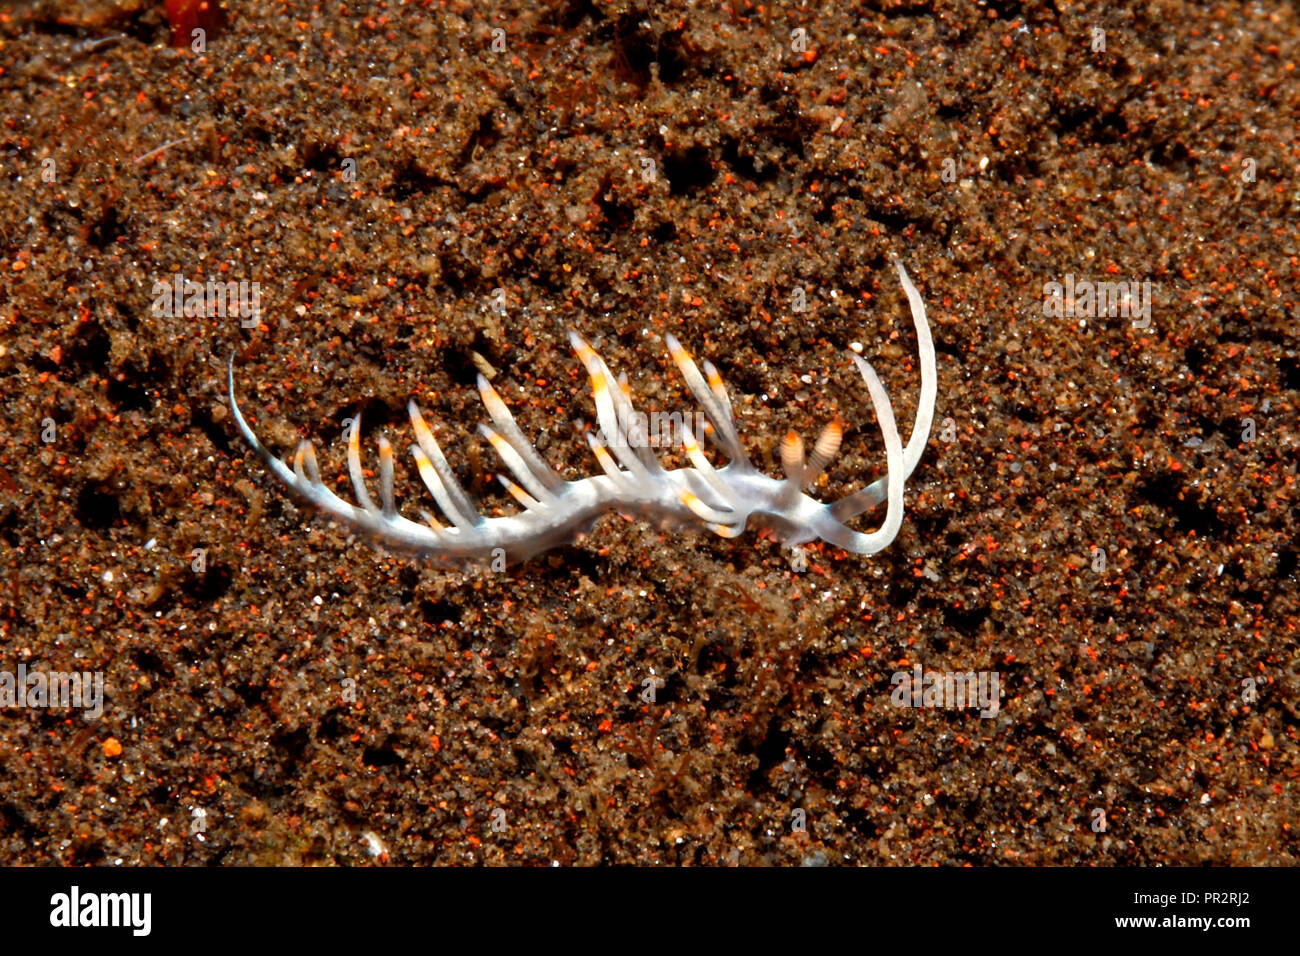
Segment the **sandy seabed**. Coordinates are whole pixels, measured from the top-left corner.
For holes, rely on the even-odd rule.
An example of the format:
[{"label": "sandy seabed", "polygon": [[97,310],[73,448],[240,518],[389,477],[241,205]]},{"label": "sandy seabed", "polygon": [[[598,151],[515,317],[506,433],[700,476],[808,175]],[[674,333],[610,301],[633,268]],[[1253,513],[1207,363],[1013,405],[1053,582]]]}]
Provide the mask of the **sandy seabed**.
[{"label": "sandy seabed", "polygon": [[[871,3],[816,11],[790,2],[229,4],[198,51],[175,47],[162,5],[123,0],[0,7],[0,575],[0,671],[99,673],[104,709],[0,706],[0,863],[127,864],[1295,864],[1297,856],[1297,472],[1300,30],[1293,4]],[[883,377],[906,436],[920,391],[916,343],[891,258],[900,256],[927,302],[940,365],[935,430],[907,489],[905,524],[891,548],[869,559],[810,545],[804,571],[769,537],[674,533],[611,514],[584,540],[499,572],[447,570],[377,551],[289,499],[232,428],[224,377],[233,352],[242,407],[278,454],[312,438],[331,486],[348,495],[342,433],[350,415],[396,444],[401,507],[432,507],[407,460],[406,400],[415,396],[484,513],[507,513],[473,381],[484,369],[549,462],[570,479],[596,470],[582,435],[596,413],[565,332],[573,327],[625,372],[643,409],[695,410],[661,343],[667,331],[719,366],[752,458],[774,475],[777,442],[791,428],[809,441],[836,414],[848,425],[842,452],[813,493],[832,501],[884,475],[884,447],[867,392],[844,351],[855,341]],[[895,673],[996,673],[998,711],[894,705]],[[256,282],[261,314],[158,308],[157,282]],[[1082,282],[1134,282],[1150,315],[1100,315],[1079,292]]]}]

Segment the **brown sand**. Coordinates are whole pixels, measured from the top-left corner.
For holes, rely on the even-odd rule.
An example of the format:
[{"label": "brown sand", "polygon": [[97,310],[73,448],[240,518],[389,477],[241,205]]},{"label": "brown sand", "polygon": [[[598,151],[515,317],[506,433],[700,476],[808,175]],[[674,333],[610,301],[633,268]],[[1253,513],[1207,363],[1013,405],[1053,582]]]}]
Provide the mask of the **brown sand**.
[{"label": "brown sand", "polygon": [[[877,4],[821,15],[794,4],[481,4],[228,5],[230,25],[201,54],[171,49],[162,5],[125,0],[0,9],[0,363],[5,395],[0,452],[0,669],[101,670],[106,712],[0,708],[0,863],[840,863],[1011,864],[1296,863],[1300,663],[1297,623],[1296,458],[1300,35],[1294,5]],[[487,482],[498,465],[477,436],[476,360],[491,365],[523,428],[570,478],[595,468],[576,423],[595,415],[563,330],[577,327],[630,379],[645,409],[691,408],[658,338],[668,330],[716,362],[736,397],[742,433],[760,461],[788,427],[810,438],[836,412],[852,427],[819,497],[830,501],[883,474],[883,447],[865,389],[842,351],[860,341],[910,429],[919,384],[914,335],[889,257],[901,255],[929,306],[941,366],[936,430],[909,489],[902,534],[874,559],[814,546],[803,574],[771,539],[668,534],[611,516],[586,540],[498,574],[449,572],[379,553],[289,501],[232,429],[223,376],[233,349],[244,407],[279,453],[310,436],[330,477],[342,475],[342,420],[357,412],[405,446],[404,403],[415,395],[486,509],[511,507]],[[253,330],[234,317],[154,316],[152,285],[178,274],[260,282],[266,312]],[[891,706],[891,674],[913,668],[1000,673],[1000,714]],[[1043,284],[1066,278],[1151,281],[1152,321],[1044,317]],[[398,489],[409,515],[421,497],[404,459]],[[640,698],[652,674],[664,682],[652,704]]]}]

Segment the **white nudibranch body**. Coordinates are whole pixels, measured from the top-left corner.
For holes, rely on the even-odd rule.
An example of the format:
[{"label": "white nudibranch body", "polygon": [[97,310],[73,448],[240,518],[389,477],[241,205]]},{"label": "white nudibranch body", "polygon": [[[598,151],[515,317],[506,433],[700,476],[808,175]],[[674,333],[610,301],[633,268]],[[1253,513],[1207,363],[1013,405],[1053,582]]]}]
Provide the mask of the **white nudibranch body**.
[{"label": "white nudibranch body", "polygon": [[[359,419],[350,426],[347,459],[357,505],[338,497],[322,483],[312,443],[301,441],[291,467],[266,449],[248,424],[234,397],[233,355],[229,372],[230,407],[243,438],[288,489],[345,526],[378,544],[426,558],[458,563],[517,561],[579,538],[606,512],[632,514],[673,527],[705,527],[724,537],[738,537],[750,523],[768,528],[791,547],[819,539],[860,555],[878,553],[893,541],[902,525],[904,483],[923,455],[932,424],[937,390],[936,359],[923,301],[900,263],[896,267],[910,306],[918,342],[921,384],[917,413],[907,445],[903,447],[888,396],[871,366],[852,351],[848,353],[866,382],[885,443],[887,476],[828,506],[801,491],[817,479],[839,450],[843,427],[837,420],[825,428],[806,461],[801,440],[791,431],[780,446],[785,479],[771,478],[754,469],[740,440],[728,394],[714,366],[704,361],[704,374],[672,335],[664,336],[669,353],[712,426],[713,438],[730,462],[718,469],[706,458],[688,426],[680,436],[690,467],[665,469],[635,426],[638,416],[629,393],[601,359],[576,333],[570,331],[570,342],[590,377],[601,435],[618,437],[607,446],[589,431],[586,438],[604,473],[571,481],[558,475],[524,436],[501,398],[481,374],[477,386],[493,424],[479,427],[516,479],[497,477],[524,510],[510,516],[482,517],[460,484],[413,400],[407,405],[416,442],[410,448],[420,475],[450,526],[421,509],[422,524],[398,514],[393,498],[393,456],[389,441],[379,437],[380,504],[376,506],[365,485],[360,458]],[[851,530],[844,522],[884,501],[888,503],[884,523],[871,534]]]}]

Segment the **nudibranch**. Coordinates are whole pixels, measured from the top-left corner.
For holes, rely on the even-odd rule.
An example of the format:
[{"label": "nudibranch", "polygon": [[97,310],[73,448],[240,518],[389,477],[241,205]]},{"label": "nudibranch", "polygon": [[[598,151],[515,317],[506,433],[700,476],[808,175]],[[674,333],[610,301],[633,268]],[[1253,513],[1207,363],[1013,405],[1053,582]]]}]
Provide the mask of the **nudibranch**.
[{"label": "nudibranch", "polygon": [[[850,552],[873,555],[893,542],[903,522],[904,484],[922,457],[931,429],[937,390],[936,358],[923,300],[900,262],[898,274],[910,306],[918,344],[921,384],[915,420],[906,447],[902,443],[888,397],[872,366],[852,351],[847,352],[865,380],[885,443],[886,476],[831,504],[822,503],[802,491],[818,478],[839,451],[843,427],[837,419],[824,428],[807,459],[799,436],[789,432],[779,448],[784,478],[772,478],[754,468],[740,440],[729,394],[712,363],[703,362],[703,371],[672,334],[664,335],[668,353],[710,424],[712,438],[729,462],[720,468],[709,462],[691,428],[681,429],[680,441],[691,466],[667,470],[655,455],[625,382],[614,378],[604,360],[574,331],[569,341],[590,377],[601,437],[588,433],[586,438],[603,473],[568,481],[557,473],[526,438],[498,393],[480,373],[477,386],[491,422],[479,428],[514,477],[497,476],[522,509],[515,515],[483,517],[457,479],[414,399],[407,406],[415,441],[409,448],[419,473],[445,520],[420,508],[421,523],[400,515],[393,498],[393,450],[387,438],[378,437],[379,501],[376,505],[365,483],[360,454],[359,416],[348,429],[347,465],[357,504],[342,499],[323,484],[312,443],[300,442],[291,466],[264,447],[241,411],[235,397],[233,355],[228,370],[230,408],[241,435],[285,487],[344,526],[382,546],[426,558],[464,564],[490,562],[497,567],[585,536],[602,515],[612,512],[634,515],[674,528],[702,527],[732,539],[752,525],[767,528],[791,548],[818,539]],[[870,534],[852,530],[844,522],[886,501],[884,523]]]}]

